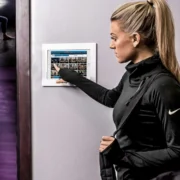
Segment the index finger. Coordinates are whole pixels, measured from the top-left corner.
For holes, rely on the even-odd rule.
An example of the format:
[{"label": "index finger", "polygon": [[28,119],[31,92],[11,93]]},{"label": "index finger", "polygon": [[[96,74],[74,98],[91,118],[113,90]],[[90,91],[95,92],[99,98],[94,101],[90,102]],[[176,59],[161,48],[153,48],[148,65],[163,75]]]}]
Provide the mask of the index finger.
[{"label": "index finger", "polygon": [[103,135],[102,140],[107,141],[112,141],[116,138],[109,136],[104,136]]},{"label": "index finger", "polygon": [[57,72],[59,72],[60,68],[55,64],[53,64],[53,65]]}]

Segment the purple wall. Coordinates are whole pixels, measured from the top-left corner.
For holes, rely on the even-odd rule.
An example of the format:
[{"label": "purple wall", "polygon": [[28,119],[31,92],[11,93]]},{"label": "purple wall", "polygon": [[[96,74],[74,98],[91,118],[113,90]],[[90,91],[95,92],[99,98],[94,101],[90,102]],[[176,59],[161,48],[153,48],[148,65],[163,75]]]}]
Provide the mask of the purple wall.
[{"label": "purple wall", "polygon": [[16,121],[16,72],[15,68],[11,67],[0,67],[0,180],[16,180],[17,178],[17,159],[16,150],[17,146]]},{"label": "purple wall", "polygon": [[[17,101],[16,100],[16,59],[15,44],[15,40],[2,41],[2,37],[1,28],[0,29],[0,180],[17,180],[17,125],[16,112],[17,114],[16,105]],[[15,0],[6,0],[6,5],[2,6],[5,1],[4,0],[0,0],[0,16],[6,16],[8,19],[7,34],[11,36],[15,36]]]}]

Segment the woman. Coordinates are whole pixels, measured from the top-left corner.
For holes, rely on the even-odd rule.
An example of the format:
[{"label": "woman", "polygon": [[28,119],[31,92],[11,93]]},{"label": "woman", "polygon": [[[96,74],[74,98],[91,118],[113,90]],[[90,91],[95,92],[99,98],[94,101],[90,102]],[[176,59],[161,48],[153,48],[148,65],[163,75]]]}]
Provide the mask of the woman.
[{"label": "woman", "polygon": [[150,77],[157,72],[164,72],[164,74],[155,79],[143,97],[134,114],[117,134],[116,138],[108,136],[103,136],[99,149],[101,153],[108,149],[108,155],[109,159],[116,168],[118,180],[152,180],[166,179],[170,180],[175,178],[180,179],[178,175],[180,168],[180,76],[180,68],[175,55],[174,28],[173,20],[171,12],[165,0],[148,0],[150,1],[133,2],[127,3],[120,7],[112,14],[111,21],[111,36],[112,40],[110,46],[114,51],[119,63],[130,62],[126,67],[126,71],[117,87],[109,90],[85,78],[73,71],[66,69],[60,69],[54,65],[62,78],[56,82],[60,83],[67,81],[77,86],[95,100],[109,107],[114,107],[113,120],[118,129],[122,124],[121,120],[124,114],[124,110],[131,100],[141,87],[148,77]]}]

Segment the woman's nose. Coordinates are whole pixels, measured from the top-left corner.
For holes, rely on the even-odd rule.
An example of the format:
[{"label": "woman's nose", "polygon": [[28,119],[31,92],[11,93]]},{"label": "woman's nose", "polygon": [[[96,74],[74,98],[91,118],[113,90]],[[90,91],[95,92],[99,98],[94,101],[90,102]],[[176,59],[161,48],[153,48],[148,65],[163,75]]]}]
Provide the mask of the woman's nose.
[{"label": "woman's nose", "polygon": [[110,45],[110,49],[115,49],[115,47],[113,43],[111,41]]}]

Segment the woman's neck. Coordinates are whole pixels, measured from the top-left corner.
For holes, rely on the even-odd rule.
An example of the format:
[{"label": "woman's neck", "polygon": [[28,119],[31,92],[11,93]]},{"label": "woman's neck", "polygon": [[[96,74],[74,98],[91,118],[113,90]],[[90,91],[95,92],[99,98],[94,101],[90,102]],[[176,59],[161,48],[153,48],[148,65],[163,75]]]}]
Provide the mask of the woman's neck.
[{"label": "woman's neck", "polygon": [[135,64],[144,60],[154,55],[154,53],[152,51],[148,50],[142,50],[144,51],[137,52],[137,54],[133,60],[131,61]]}]

